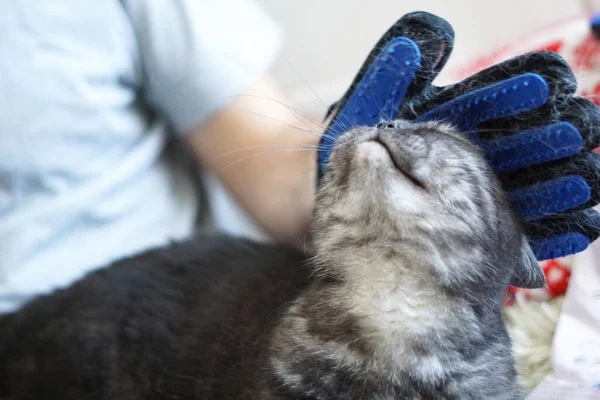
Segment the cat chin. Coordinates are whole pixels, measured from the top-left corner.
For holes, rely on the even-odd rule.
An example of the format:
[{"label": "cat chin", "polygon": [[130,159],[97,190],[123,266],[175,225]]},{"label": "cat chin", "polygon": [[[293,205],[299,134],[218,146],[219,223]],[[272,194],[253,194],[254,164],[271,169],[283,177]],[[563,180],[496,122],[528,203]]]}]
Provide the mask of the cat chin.
[{"label": "cat chin", "polygon": [[381,167],[386,168],[393,168],[393,164],[390,156],[386,148],[377,141],[366,141],[357,145],[356,153],[358,162],[368,167],[375,168]]},{"label": "cat chin", "polygon": [[428,203],[427,196],[421,188],[416,187],[409,177],[397,169],[387,149],[377,141],[368,141],[357,144],[353,160],[353,167],[350,173],[350,191],[346,194],[354,199],[351,203],[361,203],[361,207],[358,207],[350,213],[355,214],[360,213],[365,204],[376,203],[378,209],[392,220],[404,214],[422,214]]}]

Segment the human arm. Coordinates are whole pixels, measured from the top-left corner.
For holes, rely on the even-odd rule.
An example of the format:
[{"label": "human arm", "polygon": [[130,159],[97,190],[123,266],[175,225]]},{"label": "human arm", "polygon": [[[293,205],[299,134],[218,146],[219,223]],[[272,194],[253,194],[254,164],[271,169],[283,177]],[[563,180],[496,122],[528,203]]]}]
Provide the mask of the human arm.
[{"label": "human arm", "polygon": [[[282,32],[249,0],[210,1],[206,0],[124,0],[125,8],[136,32],[141,74],[140,91],[149,107],[170,125],[172,131],[190,145],[201,164],[215,172],[262,227],[278,238],[293,240],[301,235],[309,220],[315,181],[315,150],[290,151],[300,143],[316,145],[318,137],[296,128],[307,129],[303,121],[277,102],[285,103],[277,88],[266,74],[276,58],[281,42]],[[310,125],[310,130],[320,131],[316,125]]]},{"label": "human arm", "polygon": [[202,165],[214,172],[228,187],[244,207],[266,231],[281,240],[292,242],[302,240],[311,217],[316,183],[316,147],[320,138],[319,125],[304,118],[285,104],[286,100],[277,86],[269,76],[265,76],[204,124],[185,134],[186,140]]}]

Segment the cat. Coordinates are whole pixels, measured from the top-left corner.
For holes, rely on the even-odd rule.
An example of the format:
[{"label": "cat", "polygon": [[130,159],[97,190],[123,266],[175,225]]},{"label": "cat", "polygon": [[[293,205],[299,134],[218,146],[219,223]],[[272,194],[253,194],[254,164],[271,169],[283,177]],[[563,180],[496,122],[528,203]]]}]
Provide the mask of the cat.
[{"label": "cat", "polygon": [[501,318],[501,300],[508,283],[524,287],[542,287],[545,277],[501,188],[481,151],[451,126],[435,122],[414,123],[398,120],[371,127],[355,127],[338,139],[318,191],[312,227],[312,245],[305,251],[281,244],[261,244],[225,236],[206,235],[134,256],[92,273],[70,287],[36,299],[17,312],[0,319],[0,398],[13,400],[178,399],[520,399],[510,341]]}]

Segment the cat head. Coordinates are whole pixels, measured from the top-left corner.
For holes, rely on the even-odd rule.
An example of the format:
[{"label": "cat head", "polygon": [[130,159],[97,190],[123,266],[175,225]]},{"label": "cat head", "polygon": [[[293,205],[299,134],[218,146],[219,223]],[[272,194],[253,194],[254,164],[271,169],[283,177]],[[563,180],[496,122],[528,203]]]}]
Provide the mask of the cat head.
[{"label": "cat head", "polygon": [[503,190],[480,149],[451,126],[435,122],[414,123],[399,121],[381,123],[376,127],[357,127],[341,136],[335,143],[325,175],[318,190],[316,211],[312,226],[317,263],[342,276],[349,268],[369,274],[368,267],[384,261],[389,267],[396,259],[399,268],[420,270],[411,273],[422,274],[446,286],[471,284],[476,289],[503,291],[508,283],[523,287],[541,287],[545,285],[545,277],[523,233],[518,219],[508,204]]}]

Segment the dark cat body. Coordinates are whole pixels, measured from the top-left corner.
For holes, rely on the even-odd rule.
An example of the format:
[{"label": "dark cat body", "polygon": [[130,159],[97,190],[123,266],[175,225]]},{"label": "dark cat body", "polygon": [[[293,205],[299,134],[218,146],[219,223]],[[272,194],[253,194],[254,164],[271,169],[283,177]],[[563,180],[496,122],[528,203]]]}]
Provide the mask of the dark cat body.
[{"label": "dark cat body", "polygon": [[18,313],[0,319],[2,338],[0,353],[4,370],[0,375],[4,397],[10,393],[9,399],[157,399],[252,398],[264,375],[269,335],[284,309],[308,283],[309,273],[303,254],[284,246],[261,245],[220,236],[202,236],[195,240],[152,251],[117,263],[111,267],[93,273],[67,290],[39,298]]},{"label": "dark cat body", "polygon": [[[443,386],[419,388],[419,381],[405,375],[402,380],[413,385],[398,385],[375,374],[357,376],[349,369],[337,367],[332,361],[317,355],[299,355],[297,361],[305,372],[303,390],[314,391],[315,396],[305,395],[299,389],[287,389],[272,370],[270,345],[275,327],[295,299],[303,292],[314,293],[299,311],[309,319],[309,333],[331,343],[354,343],[354,350],[368,358],[371,351],[368,344],[362,343],[359,325],[341,309],[319,307],[328,296],[328,292],[340,284],[333,279],[314,281],[310,264],[301,252],[284,246],[262,245],[222,236],[201,236],[195,240],[152,251],[117,263],[111,267],[93,273],[67,290],[39,298],[18,313],[0,319],[3,334],[1,356],[9,364],[3,364],[2,389],[10,388],[10,399],[91,399],[372,399],[383,388],[395,398],[452,399],[469,398],[445,393]],[[490,315],[481,315],[481,322],[494,328],[488,331],[492,336],[484,338],[486,347],[495,343],[499,352],[510,353],[510,345],[501,321]],[[462,348],[465,357],[476,361],[483,343],[456,336],[455,341]],[[515,374],[509,364],[504,366],[509,373]],[[426,357],[429,349],[418,350]],[[290,347],[295,346],[290,335]]]},{"label": "dark cat body", "polygon": [[544,277],[499,186],[478,149],[448,126],[430,123],[410,124],[399,121],[374,128],[358,128],[339,139],[318,194],[313,227],[314,244],[307,254],[283,245],[266,245],[220,236],[205,236],[126,259],[90,275],[69,288],[33,301],[19,312],[0,318],[0,399],[20,400],[189,399],[374,399],[463,399],[520,400],[509,339],[500,316],[501,299],[508,282],[531,288],[544,284]]}]

